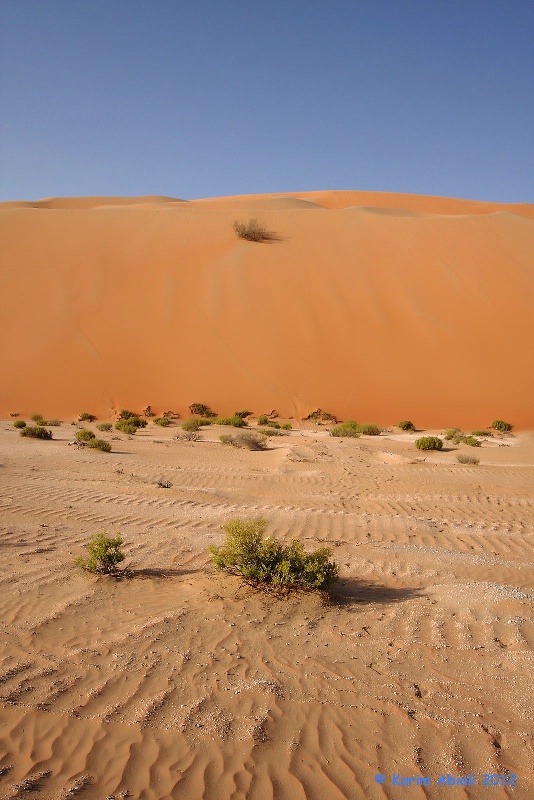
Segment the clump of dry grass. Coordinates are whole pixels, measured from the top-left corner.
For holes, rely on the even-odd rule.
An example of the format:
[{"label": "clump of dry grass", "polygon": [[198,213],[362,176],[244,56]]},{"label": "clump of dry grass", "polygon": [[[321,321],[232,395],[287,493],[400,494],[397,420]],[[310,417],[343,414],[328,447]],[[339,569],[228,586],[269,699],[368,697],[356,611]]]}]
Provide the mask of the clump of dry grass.
[{"label": "clump of dry grass", "polygon": [[220,440],[223,444],[227,444],[239,448],[258,451],[267,449],[267,437],[250,432],[243,432],[234,435],[228,434],[220,436]]},{"label": "clump of dry grass", "polygon": [[272,234],[262,225],[258,221],[257,219],[251,219],[247,222],[237,219],[233,224],[233,228],[238,237],[249,241],[260,242],[268,241],[273,238]]}]

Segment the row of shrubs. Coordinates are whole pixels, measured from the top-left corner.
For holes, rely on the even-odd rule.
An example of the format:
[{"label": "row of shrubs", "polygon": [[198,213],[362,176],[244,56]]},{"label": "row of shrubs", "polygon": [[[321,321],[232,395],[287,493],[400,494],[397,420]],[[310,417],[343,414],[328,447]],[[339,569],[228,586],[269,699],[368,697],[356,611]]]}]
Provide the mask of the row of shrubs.
[{"label": "row of shrubs", "polygon": [[[215,568],[240,577],[247,584],[267,589],[291,591],[296,590],[323,591],[339,580],[339,568],[332,558],[332,551],[327,548],[320,548],[308,554],[298,539],[293,539],[286,546],[272,537],[264,538],[267,521],[261,517],[250,520],[232,520],[222,526],[226,534],[224,543],[220,546],[210,546],[209,550]],[[124,541],[121,536],[108,537],[106,533],[99,533],[94,536],[86,546],[90,557],[75,559],[75,564],[88,572],[102,574],[117,575],[118,565],[126,558],[120,549]]]}]

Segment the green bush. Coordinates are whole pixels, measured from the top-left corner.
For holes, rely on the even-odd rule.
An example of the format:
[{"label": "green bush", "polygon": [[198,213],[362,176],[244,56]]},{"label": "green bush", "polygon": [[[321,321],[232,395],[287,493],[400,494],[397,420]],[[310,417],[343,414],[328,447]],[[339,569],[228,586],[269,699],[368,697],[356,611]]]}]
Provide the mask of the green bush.
[{"label": "green bush", "polygon": [[27,424],[24,420],[15,420],[13,424],[15,428],[20,429],[25,428]]},{"label": "green bush", "polygon": [[415,445],[418,449],[423,450],[441,450],[443,446],[443,441],[439,437],[433,436],[428,436],[426,437],[421,437],[415,441]]},{"label": "green bush", "polygon": [[415,428],[414,423],[408,420],[403,420],[398,423],[398,427],[404,431],[411,431],[411,432],[415,431]]},{"label": "green bush", "polygon": [[242,427],[246,425],[245,421],[242,417],[236,416],[225,418],[217,418],[214,422],[218,425],[224,425],[238,427]]},{"label": "green bush", "polygon": [[271,537],[265,539],[264,534],[267,524],[261,517],[248,521],[238,519],[229,521],[223,527],[226,533],[225,541],[221,547],[211,546],[212,561],[216,568],[241,577],[246,583],[270,589],[287,590],[324,590],[339,579],[338,567],[335,562],[331,561],[332,551],[326,548],[321,548],[310,553],[305,551],[300,541],[294,539],[286,546]]},{"label": "green bush", "polygon": [[260,242],[267,241],[273,238],[269,231],[256,220],[258,219],[251,219],[247,222],[240,220],[234,221],[233,226],[234,230],[238,237],[249,241]]},{"label": "green bush", "polygon": [[48,426],[57,427],[61,426],[62,422],[61,420],[56,418],[53,418],[43,423]]},{"label": "green bush", "polygon": [[490,427],[501,432],[507,432],[511,431],[513,426],[509,423],[502,420],[495,420]]},{"label": "green bush", "polygon": [[87,445],[89,448],[98,449],[104,452],[111,452],[112,448],[110,443],[106,441],[101,439],[94,438],[87,441]]},{"label": "green bush", "polygon": [[272,428],[258,428],[257,431],[260,434],[266,436],[284,436],[284,431],[277,429],[270,427]]},{"label": "green bush", "polygon": [[474,456],[462,453],[457,453],[457,461],[462,464],[478,465],[480,463],[480,459]]},{"label": "green bush", "polygon": [[82,429],[77,431],[75,435],[75,439],[79,442],[88,442],[95,439],[95,434],[91,431],[87,429]]},{"label": "green bush", "polygon": [[258,451],[267,449],[267,441],[266,437],[256,432],[245,431],[234,435],[230,434],[226,434],[219,436],[220,440],[223,444],[230,445],[235,447],[254,451]]},{"label": "green bush", "polygon": [[118,421],[115,424],[115,429],[126,434],[134,435],[139,428],[143,428],[147,426],[147,421],[135,415],[127,417],[120,417]]},{"label": "green bush", "polygon": [[189,432],[197,432],[202,425],[202,420],[194,417],[184,421],[181,426],[184,431]]},{"label": "green bush", "polygon": [[360,424],[359,427],[360,433],[364,435],[377,436],[381,434],[381,429],[377,426],[373,424]]},{"label": "green bush", "polygon": [[463,435],[460,429],[458,428],[451,428],[446,430],[444,437],[447,440],[451,440]]},{"label": "green bush", "polygon": [[279,422],[268,420],[266,424],[268,426],[272,428],[279,429],[280,429],[281,426]]},{"label": "green bush", "polygon": [[461,438],[461,442],[469,446],[477,447],[481,446],[481,442],[480,440],[473,436],[464,436]]},{"label": "green bush", "polygon": [[292,427],[291,423],[282,423],[280,427],[284,430],[291,430],[292,428]]},{"label": "green bush", "polygon": [[485,430],[474,430],[471,435],[473,436],[492,437],[493,437],[493,433],[491,431]]},{"label": "green bush", "polygon": [[35,426],[26,426],[20,430],[20,436],[44,439],[48,440],[53,438],[52,432],[47,430],[43,427]]},{"label": "green bush", "polygon": [[109,574],[113,575],[117,573],[117,565],[126,558],[120,549],[123,542],[122,536],[118,536],[114,538],[108,537],[104,531],[103,533],[95,534],[85,547],[89,550],[89,558],[86,560],[80,557],[75,560],[75,564],[83,569],[92,573]]},{"label": "green bush", "polygon": [[265,415],[260,415],[257,420],[258,425],[267,425],[269,421],[269,418]]},{"label": "green bush", "polygon": [[165,427],[169,426],[171,424],[171,420],[167,417],[157,417],[154,419],[154,423],[160,426]]},{"label": "green bush", "polygon": [[119,413],[119,420],[127,420],[134,417],[138,417],[138,415],[126,409],[122,409]]},{"label": "green bush", "polygon": [[38,424],[44,421],[44,418],[39,414],[32,414],[30,418],[33,421]]},{"label": "green bush", "polygon": [[252,412],[247,410],[243,411],[235,411],[234,416],[240,417],[244,419],[252,414]]},{"label": "green bush", "polygon": [[79,420],[82,421],[92,422],[96,420],[96,416],[93,415],[87,412],[82,412],[79,416]]},{"label": "green bush", "polygon": [[361,427],[356,421],[352,420],[348,420],[330,429],[330,435],[336,437],[352,437],[356,438],[360,436],[361,431]]},{"label": "green bush", "polygon": [[217,416],[215,412],[208,406],[204,404],[198,403],[194,403],[189,406],[189,410],[192,415],[207,418],[213,418]]},{"label": "green bush", "polygon": [[108,422],[104,422],[96,425],[96,427],[99,431],[104,432],[108,432],[113,428],[112,423]]}]

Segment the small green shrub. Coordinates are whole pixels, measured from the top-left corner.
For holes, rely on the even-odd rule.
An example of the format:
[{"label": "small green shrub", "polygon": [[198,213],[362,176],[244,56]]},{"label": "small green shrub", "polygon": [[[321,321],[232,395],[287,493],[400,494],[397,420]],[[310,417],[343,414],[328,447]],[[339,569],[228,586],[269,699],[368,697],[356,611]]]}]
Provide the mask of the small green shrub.
[{"label": "small green shrub", "polygon": [[493,437],[493,433],[491,431],[485,430],[474,430],[471,435],[474,436],[489,437]]},{"label": "small green shrub", "polygon": [[82,412],[79,416],[79,420],[82,421],[92,422],[96,420],[96,416],[93,415],[87,412]]},{"label": "small green shrub", "polygon": [[171,424],[171,420],[167,417],[157,417],[154,419],[154,423],[160,426],[165,427],[169,426]]},{"label": "small green shrub", "polygon": [[330,435],[336,437],[348,437],[359,438],[361,431],[361,427],[355,420],[348,420],[330,429]]},{"label": "small green shrub", "polygon": [[112,423],[108,422],[104,422],[96,425],[96,427],[99,431],[104,432],[108,432],[113,428]]},{"label": "small green shrub", "polygon": [[480,463],[480,459],[477,457],[462,453],[457,453],[457,461],[462,464],[478,465]]},{"label": "small green shrub", "polygon": [[291,423],[282,423],[280,427],[284,430],[291,430],[292,428],[292,427]]},{"label": "small green shrub", "polygon": [[268,420],[266,424],[269,427],[277,429],[280,429],[281,426],[279,422],[273,421]]},{"label": "small green shrub", "polygon": [[79,442],[88,442],[95,439],[95,434],[90,430],[86,429],[82,429],[77,431],[75,435],[75,439]]},{"label": "small green shrub", "polygon": [[234,221],[233,226],[234,230],[238,237],[249,241],[260,242],[269,240],[273,237],[266,228],[259,223],[257,219],[251,219],[247,222],[240,220]]},{"label": "small green shrub", "polygon": [[439,437],[433,436],[428,436],[426,437],[421,437],[415,441],[415,445],[418,449],[423,450],[441,450],[443,446],[443,441]]},{"label": "small green shrub", "polygon": [[27,424],[24,420],[15,420],[13,424],[15,428],[20,429],[25,428]]},{"label": "small green shrub", "polygon": [[248,584],[276,590],[325,590],[340,578],[336,562],[331,561],[332,551],[324,547],[307,554],[299,540],[294,539],[286,546],[271,537],[265,539],[264,534],[267,524],[262,517],[247,521],[238,519],[229,521],[223,527],[227,537],[221,547],[213,546],[209,548],[214,566],[219,569],[241,577]]},{"label": "small green shrub", "polygon": [[48,426],[57,427],[61,426],[62,422],[61,420],[56,418],[53,418],[43,423]]},{"label": "small green shrub", "polygon": [[44,418],[39,414],[32,414],[30,418],[33,421],[38,424],[44,421]]},{"label": "small green shrub", "polygon": [[284,431],[275,428],[270,427],[266,428],[258,428],[257,431],[260,434],[266,436],[284,436]]},{"label": "small green shrub", "polygon": [[243,411],[235,411],[234,416],[243,418],[244,419],[252,414],[252,412],[247,410]]},{"label": "small green shrub", "polygon": [[225,418],[218,418],[215,420],[215,424],[220,425],[224,425],[238,427],[242,427],[246,425],[245,421],[242,417],[236,416]]},{"label": "small green shrub", "polygon": [[202,420],[194,417],[184,421],[181,426],[184,431],[189,432],[197,432],[202,425]]},{"label": "small green shrub", "polygon": [[269,418],[265,415],[260,415],[257,420],[258,425],[267,425],[269,421]]},{"label": "small green shrub", "polygon": [[403,420],[398,423],[398,427],[404,431],[408,431],[412,432],[416,430],[415,429],[414,423],[408,420]]},{"label": "small green shrub", "polygon": [[26,426],[20,430],[20,435],[26,437],[45,439],[49,440],[53,438],[52,431],[47,431],[44,427],[34,426]]},{"label": "small green shrub", "polygon": [[122,409],[119,413],[119,420],[127,420],[134,417],[137,417],[138,415],[126,409]]},{"label": "small green shrub", "polygon": [[307,417],[303,418],[304,421],[326,422],[330,422],[336,424],[338,423],[338,419],[333,415],[319,408],[309,414]]},{"label": "small green shrub", "polygon": [[473,436],[464,436],[461,438],[461,442],[469,446],[477,447],[481,446],[481,442],[480,440]]},{"label": "small green shrub", "polygon": [[446,430],[444,437],[448,441],[458,437],[459,436],[463,435],[460,429],[458,428],[451,428]]},{"label": "small green shrub", "polygon": [[127,417],[120,417],[118,421],[115,424],[115,429],[121,432],[132,435],[136,433],[139,428],[143,428],[147,426],[147,420],[141,418],[135,415]]},{"label": "small green shrub", "polygon": [[230,445],[235,447],[254,451],[258,451],[267,449],[267,441],[266,437],[256,432],[245,431],[234,435],[230,434],[226,434],[219,436],[220,440],[223,444]]},{"label": "small green shrub", "polygon": [[114,537],[110,537],[104,532],[94,535],[86,546],[89,552],[89,558],[86,560],[80,557],[75,560],[75,564],[83,569],[92,573],[109,574],[113,575],[117,573],[117,565],[126,558],[119,548],[124,543],[121,536]]},{"label": "small green shrub", "polygon": [[513,426],[509,423],[502,420],[495,420],[490,427],[501,432],[510,432]]},{"label": "small green shrub", "polygon": [[377,436],[381,434],[381,429],[377,426],[373,424],[360,424],[359,427],[360,433],[364,435]]},{"label": "small green shrub", "polygon": [[192,415],[207,418],[213,418],[217,416],[215,412],[208,406],[204,404],[198,403],[194,403],[188,407]]},{"label": "small green shrub", "polygon": [[98,449],[104,452],[111,452],[112,448],[110,443],[106,441],[101,439],[94,438],[87,441],[87,445],[89,448]]}]

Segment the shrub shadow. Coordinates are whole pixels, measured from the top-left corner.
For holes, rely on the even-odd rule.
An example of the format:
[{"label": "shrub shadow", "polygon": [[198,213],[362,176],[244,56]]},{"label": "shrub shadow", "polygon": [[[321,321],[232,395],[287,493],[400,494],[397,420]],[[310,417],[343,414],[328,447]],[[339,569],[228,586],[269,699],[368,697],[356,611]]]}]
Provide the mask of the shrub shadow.
[{"label": "shrub shadow", "polygon": [[118,571],[115,577],[123,579],[148,578],[158,578],[165,579],[185,576],[205,572],[200,568],[193,569],[183,568],[179,569],[173,568],[164,569],[164,568],[127,568]]},{"label": "shrub shadow", "polygon": [[385,604],[398,603],[417,598],[426,596],[421,587],[409,588],[396,588],[384,586],[379,584],[353,578],[345,578],[329,589],[330,603],[342,606],[357,606],[367,604]]}]

